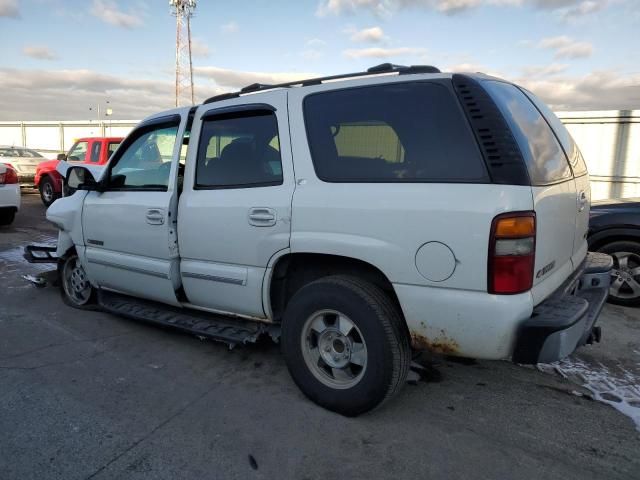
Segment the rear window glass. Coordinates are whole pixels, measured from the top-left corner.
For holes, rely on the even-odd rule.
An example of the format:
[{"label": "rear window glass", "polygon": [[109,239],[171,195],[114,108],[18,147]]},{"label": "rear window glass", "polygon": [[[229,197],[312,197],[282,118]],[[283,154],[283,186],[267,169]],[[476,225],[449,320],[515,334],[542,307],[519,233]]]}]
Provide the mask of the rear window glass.
[{"label": "rear window glass", "polygon": [[425,82],[389,84],[340,90],[310,95],[304,101],[304,111],[310,149],[316,173],[321,180],[333,182],[488,182],[488,176],[481,155],[470,130],[450,91],[442,85]]},{"label": "rear window glass", "polygon": [[516,86],[498,81],[487,81],[483,84],[498,106],[508,122],[519,145],[527,165],[530,178],[533,185],[544,185],[558,182],[572,178],[569,165],[561,147],[545,119],[529,99]]},{"label": "rear window glass", "polygon": [[532,93],[523,89],[526,94],[546,119],[560,142],[569,160],[575,176],[580,176],[587,173],[587,168],[579,148],[566,127],[547,105]]}]

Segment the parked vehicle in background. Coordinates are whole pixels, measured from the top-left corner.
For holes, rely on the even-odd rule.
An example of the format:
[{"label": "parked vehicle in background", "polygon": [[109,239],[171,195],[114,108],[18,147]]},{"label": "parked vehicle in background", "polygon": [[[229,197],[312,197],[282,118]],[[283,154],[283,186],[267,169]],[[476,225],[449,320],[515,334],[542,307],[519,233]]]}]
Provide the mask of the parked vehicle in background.
[{"label": "parked vehicle in background", "polygon": [[586,252],[590,196],[588,172],[576,144],[554,114],[531,93],[507,81],[480,74],[450,74],[429,66],[404,67],[384,64],[363,72],[275,85],[256,85],[209,99],[202,105],[171,110],[147,118],[127,137],[98,179],[80,165],[68,168],[67,184],[80,191],[53,204],[46,217],[60,229],[57,247],[63,299],[77,309],[97,304],[107,311],[181,329],[233,344],[253,341],[263,333],[280,339],[288,368],[296,384],[313,402],[346,415],[362,414],[392,397],[404,385],[414,349],[480,359],[509,359],[518,363],[552,362],[570,355],[576,348],[600,339],[596,321],[607,296],[612,262],[608,255]]},{"label": "parked vehicle in background", "polygon": [[67,154],[59,154],[57,159],[43,162],[39,165],[35,173],[35,178],[34,182],[38,189],[43,203],[48,207],[58,198],[62,195],[62,190],[63,176],[58,170],[61,161],[66,161],[69,165],[78,164],[82,164],[100,166],[104,165],[122,141],[123,137],[90,137],[78,139],[71,148]]},{"label": "parked vehicle in background", "polygon": [[590,224],[588,240],[590,249],[609,254],[613,257],[614,263],[608,301],[615,304],[638,307],[640,303],[640,198],[623,198],[597,201],[593,203],[590,214]]},{"label": "parked vehicle in background", "polygon": [[12,167],[0,162],[0,225],[8,225],[12,223],[15,217],[16,212],[19,210],[20,206],[21,193],[17,173]]},{"label": "parked vehicle in background", "polygon": [[23,187],[34,187],[35,183],[34,179],[38,165],[47,160],[36,151],[24,147],[10,146],[0,146],[0,163],[10,164],[17,173],[19,184]]}]

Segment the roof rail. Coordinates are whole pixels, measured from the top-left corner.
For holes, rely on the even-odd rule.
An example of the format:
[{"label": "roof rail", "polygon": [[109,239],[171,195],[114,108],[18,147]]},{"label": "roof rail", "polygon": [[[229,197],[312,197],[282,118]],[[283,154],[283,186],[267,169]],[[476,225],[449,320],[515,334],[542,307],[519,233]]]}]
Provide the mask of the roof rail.
[{"label": "roof rail", "polygon": [[280,88],[287,88],[295,86],[306,86],[317,85],[327,81],[359,77],[389,73],[407,74],[430,73],[440,73],[439,69],[433,66],[425,65],[415,65],[409,66],[397,65],[389,63],[384,63],[370,68],[367,71],[313,78],[277,84],[267,84],[255,83],[242,88],[240,91],[220,94],[205,100],[204,104],[207,104],[238,97],[243,94],[256,92]]}]

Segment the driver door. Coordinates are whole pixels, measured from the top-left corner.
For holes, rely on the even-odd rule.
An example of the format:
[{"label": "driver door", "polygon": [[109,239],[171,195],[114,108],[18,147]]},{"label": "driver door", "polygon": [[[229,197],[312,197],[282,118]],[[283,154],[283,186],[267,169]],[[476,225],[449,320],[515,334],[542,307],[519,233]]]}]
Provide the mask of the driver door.
[{"label": "driver door", "polygon": [[105,173],[106,192],[89,192],[85,199],[82,215],[83,232],[86,249],[86,266],[90,277],[99,287],[139,297],[175,305],[179,305],[174,292],[180,286],[179,263],[175,222],[176,217],[178,162],[188,113],[186,109],[183,114],[160,117],[144,123],[129,135],[112,159]]}]

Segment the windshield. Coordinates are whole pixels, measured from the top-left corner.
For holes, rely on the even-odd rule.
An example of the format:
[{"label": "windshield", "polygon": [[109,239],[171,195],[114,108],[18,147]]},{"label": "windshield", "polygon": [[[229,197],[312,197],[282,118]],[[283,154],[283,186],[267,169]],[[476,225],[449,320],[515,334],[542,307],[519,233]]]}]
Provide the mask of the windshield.
[{"label": "windshield", "polygon": [[14,147],[4,147],[0,149],[0,156],[5,157],[12,157],[29,158],[27,157],[44,158],[40,154],[33,150],[28,149],[24,148]]}]

